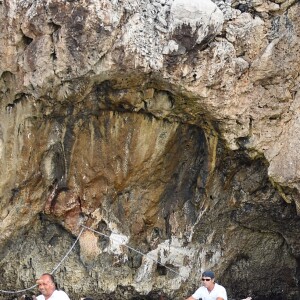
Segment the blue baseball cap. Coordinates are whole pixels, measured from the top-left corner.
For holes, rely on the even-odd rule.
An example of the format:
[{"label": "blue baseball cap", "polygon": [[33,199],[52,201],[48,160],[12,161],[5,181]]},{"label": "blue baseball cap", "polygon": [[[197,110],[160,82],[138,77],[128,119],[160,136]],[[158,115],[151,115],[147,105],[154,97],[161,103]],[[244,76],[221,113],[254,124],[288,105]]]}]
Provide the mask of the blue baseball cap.
[{"label": "blue baseball cap", "polygon": [[215,276],[214,272],[210,271],[205,271],[202,273],[202,277],[209,277],[213,279]]}]

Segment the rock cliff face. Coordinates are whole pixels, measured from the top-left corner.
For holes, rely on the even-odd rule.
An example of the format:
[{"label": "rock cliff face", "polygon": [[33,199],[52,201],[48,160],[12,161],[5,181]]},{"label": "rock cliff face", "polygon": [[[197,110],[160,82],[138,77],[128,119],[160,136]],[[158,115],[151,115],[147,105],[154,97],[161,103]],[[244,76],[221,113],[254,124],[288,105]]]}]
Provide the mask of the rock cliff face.
[{"label": "rock cliff face", "polygon": [[[250,296],[256,299],[300,299],[300,175],[299,171],[300,85],[300,3],[295,0],[41,0],[0,0],[0,219],[0,265],[1,299],[15,299],[21,294],[5,293],[31,287],[42,273],[54,270],[59,285],[75,300],[87,294],[97,299],[184,299],[200,284],[199,279],[203,270],[213,268],[220,283],[227,288],[229,300]],[[63,259],[80,233],[79,238],[72,251]],[[29,294],[38,291],[30,289]]]}]

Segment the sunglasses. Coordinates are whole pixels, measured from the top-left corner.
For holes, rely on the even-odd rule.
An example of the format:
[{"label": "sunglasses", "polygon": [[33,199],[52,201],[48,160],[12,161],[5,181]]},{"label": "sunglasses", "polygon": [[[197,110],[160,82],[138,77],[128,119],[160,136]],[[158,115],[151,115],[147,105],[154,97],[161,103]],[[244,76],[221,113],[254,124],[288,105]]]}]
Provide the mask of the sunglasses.
[{"label": "sunglasses", "polygon": [[210,281],[212,279],[208,278],[202,278],[202,281]]}]

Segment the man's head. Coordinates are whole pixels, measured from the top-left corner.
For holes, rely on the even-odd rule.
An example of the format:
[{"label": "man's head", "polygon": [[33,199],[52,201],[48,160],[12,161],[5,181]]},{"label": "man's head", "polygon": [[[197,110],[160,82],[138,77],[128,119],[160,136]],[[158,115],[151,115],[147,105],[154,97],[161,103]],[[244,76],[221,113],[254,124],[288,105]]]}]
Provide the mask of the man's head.
[{"label": "man's head", "polygon": [[210,290],[211,289],[213,288],[214,284],[214,279],[215,277],[214,272],[210,271],[206,271],[202,273],[202,280],[203,284],[206,288]]},{"label": "man's head", "polygon": [[45,273],[37,280],[38,288],[41,293],[46,299],[50,297],[52,295],[56,288],[55,282],[53,277],[51,274]]}]

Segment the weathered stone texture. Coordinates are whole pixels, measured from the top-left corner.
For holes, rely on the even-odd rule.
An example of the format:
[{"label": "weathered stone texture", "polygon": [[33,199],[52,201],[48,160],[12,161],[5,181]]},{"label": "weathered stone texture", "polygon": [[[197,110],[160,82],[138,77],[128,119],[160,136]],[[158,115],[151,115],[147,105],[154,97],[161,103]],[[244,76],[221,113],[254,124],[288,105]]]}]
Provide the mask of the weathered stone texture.
[{"label": "weathered stone texture", "polygon": [[[300,266],[299,137],[300,3],[293,0],[231,0],[77,0],[0,0],[0,250],[0,290],[15,290],[33,286],[36,276],[54,269],[70,248],[85,225],[105,235],[85,229],[70,255],[56,271],[56,276],[61,287],[75,299],[88,295],[101,299],[181,299],[188,296],[197,286],[201,272],[208,268],[214,269],[220,282],[226,286],[230,300],[252,295],[254,299],[299,299]],[[15,299],[15,294],[2,294],[0,299]]]}]

